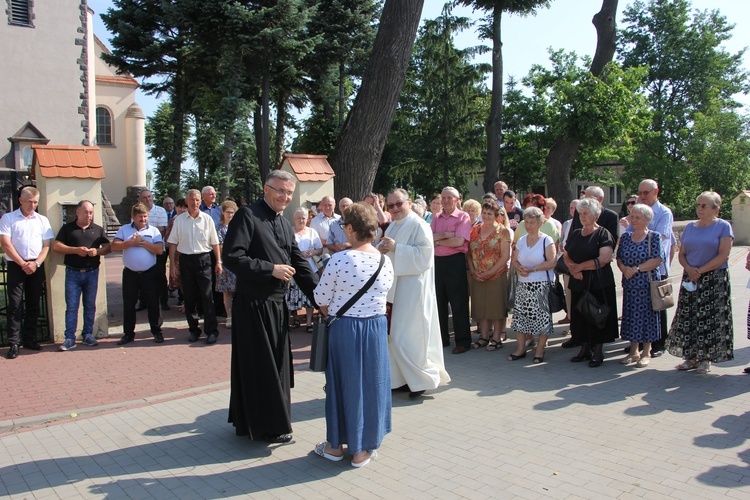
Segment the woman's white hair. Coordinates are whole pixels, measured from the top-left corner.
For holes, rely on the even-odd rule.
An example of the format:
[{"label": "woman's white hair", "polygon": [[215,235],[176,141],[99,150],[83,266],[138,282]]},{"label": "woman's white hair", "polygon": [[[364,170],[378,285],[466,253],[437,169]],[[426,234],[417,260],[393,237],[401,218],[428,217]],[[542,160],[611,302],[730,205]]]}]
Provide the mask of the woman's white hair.
[{"label": "woman's white hair", "polygon": [[576,208],[579,213],[583,210],[585,210],[590,214],[596,219],[600,216],[602,209],[601,205],[598,200],[591,198],[585,198],[580,200]]},{"label": "woman's white hair", "polygon": [[631,214],[637,212],[641,214],[646,220],[650,222],[653,218],[654,214],[652,208],[645,204],[635,204],[631,210]]}]

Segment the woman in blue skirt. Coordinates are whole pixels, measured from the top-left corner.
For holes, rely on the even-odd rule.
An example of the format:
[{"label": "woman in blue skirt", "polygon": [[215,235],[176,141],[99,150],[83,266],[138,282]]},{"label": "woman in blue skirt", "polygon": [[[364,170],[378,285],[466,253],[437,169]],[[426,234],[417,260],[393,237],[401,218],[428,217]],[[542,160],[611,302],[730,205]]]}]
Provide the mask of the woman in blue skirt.
[{"label": "woman in blue skirt", "polygon": [[[394,280],[393,269],[389,259],[385,258],[380,272],[381,253],[371,244],[379,224],[373,207],[357,202],[347,210],[339,223],[352,247],[332,256],[315,291],[315,299],[322,312],[332,318],[329,328],[328,359],[326,369],[326,401],[325,405],[327,440],[316,446],[315,453],[329,460],[338,461],[343,459],[345,443],[352,457],[351,466],[364,467],[374,458],[384,436],[391,431],[391,388],[387,338],[386,296]],[[339,318],[337,313],[370,279],[377,272],[377,277],[371,287]]]}]

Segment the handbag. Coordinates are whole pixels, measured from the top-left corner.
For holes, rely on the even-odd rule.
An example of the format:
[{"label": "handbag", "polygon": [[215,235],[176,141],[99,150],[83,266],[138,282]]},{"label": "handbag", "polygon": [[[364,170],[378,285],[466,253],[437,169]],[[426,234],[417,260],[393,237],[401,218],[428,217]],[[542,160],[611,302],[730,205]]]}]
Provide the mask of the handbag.
[{"label": "handbag", "polygon": [[[559,278],[556,274],[554,283],[550,278],[549,270],[546,270],[547,280],[550,285],[548,292],[548,302],[551,313],[555,313],[566,309],[565,293],[561,283],[559,282]],[[544,244],[542,248],[545,260],[546,260],[546,254]]]},{"label": "handbag", "polygon": [[[603,329],[607,322],[611,311],[611,307],[607,303],[605,296],[603,305],[597,297],[590,292],[591,276],[590,274],[587,287],[578,301],[575,306],[576,312],[582,315],[588,322],[593,324],[598,329]],[[599,280],[602,282],[600,268],[598,259],[594,259]]]},{"label": "handbag", "polygon": [[570,275],[570,271],[564,259],[564,255],[560,255],[560,256],[557,260],[557,262],[555,267],[555,271],[560,274],[563,274]]},{"label": "handbag", "polygon": [[[650,289],[650,293],[652,308],[655,311],[663,311],[674,306],[675,302],[674,298],[673,287],[668,278],[659,280],[653,280],[651,270],[648,273]],[[648,240],[649,252],[651,247],[651,231],[648,232]]]},{"label": "handbag", "polygon": [[364,294],[374,283],[384,263],[385,257],[382,253],[379,265],[375,272],[358,292],[351,297],[337,312],[336,315],[332,315],[326,323],[322,322],[321,317],[313,328],[313,334],[309,366],[311,371],[320,372],[325,371],[327,363],[328,347],[328,329],[338,318],[343,316]]}]

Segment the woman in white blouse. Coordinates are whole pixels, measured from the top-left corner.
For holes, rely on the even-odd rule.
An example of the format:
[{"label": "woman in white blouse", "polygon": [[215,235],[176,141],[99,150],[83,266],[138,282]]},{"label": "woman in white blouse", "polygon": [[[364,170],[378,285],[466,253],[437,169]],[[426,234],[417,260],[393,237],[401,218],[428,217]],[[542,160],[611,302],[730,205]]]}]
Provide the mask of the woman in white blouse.
[{"label": "woman in white blouse", "polygon": [[[313,257],[322,255],[323,245],[316,230],[307,226],[308,218],[308,210],[302,206],[294,212],[293,218],[295,229],[295,240],[302,254],[307,260],[313,270],[318,269]],[[293,278],[286,295],[287,306],[292,316],[290,327],[298,327],[299,324],[296,319],[298,309],[304,308],[306,312],[306,325],[308,333],[312,333],[313,328],[312,323],[312,318],[314,310],[314,306],[297,285]]]},{"label": "woman in white blouse", "polygon": [[343,444],[347,445],[349,453],[353,455],[351,463],[353,467],[364,467],[374,458],[384,436],[391,431],[391,388],[386,315],[386,296],[393,283],[394,275],[390,260],[385,258],[375,281],[359,300],[339,318],[336,312],[363,287],[377,270],[381,261],[381,253],[371,244],[378,226],[378,219],[373,207],[363,203],[355,203],[349,208],[341,225],[351,247],[332,256],[315,291],[315,299],[322,312],[330,317],[328,340],[328,359],[326,369],[326,401],[325,405],[327,440],[315,446],[315,453],[329,460],[338,461],[344,457]]}]

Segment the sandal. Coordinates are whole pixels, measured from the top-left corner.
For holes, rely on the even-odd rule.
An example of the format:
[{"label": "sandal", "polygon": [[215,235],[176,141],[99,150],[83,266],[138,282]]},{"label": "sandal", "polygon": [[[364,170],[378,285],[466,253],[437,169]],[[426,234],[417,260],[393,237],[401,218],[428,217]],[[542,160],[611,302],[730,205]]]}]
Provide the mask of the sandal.
[{"label": "sandal", "polygon": [[313,450],[315,454],[324,458],[328,460],[336,462],[340,461],[344,458],[343,454],[341,455],[328,454],[325,450],[328,444],[325,440],[322,442],[317,444]]},{"label": "sandal", "polygon": [[743,373],[748,374],[750,374],[750,366],[747,367],[743,369]]},{"label": "sandal", "polygon": [[306,332],[309,333],[313,333],[313,325],[308,325],[306,328]]},{"label": "sandal", "polygon": [[651,361],[651,357],[649,356],[643,356],[637,361],[636,366],[636,367],[640,368],[644,368],[648,366],[649,365]]},{"label": "sandal", "polygon": [[472,349],[477,349],[487,347],[489,343],[489,340],[484,338],[479,338],[477,341],[472,343],[471,346]]},{"label": "sandal", "polygon": [[635,363],[639,361],[641,358],[638,354],[630,355],[629,353],[626,357],[622,358],[619,362],[624,365],[627,365],[631,363]]},{"label": "sandal", "polygon": [[502,341],[497,341],[493,339],[489,340],[489,343],[486,348],[487,351],[495,351],[500,349],[504,346],[503,345]]},{"label": "sandal", "polygon": [[542,363],[544,360],[544,356],[534,356],[533,359],[533,363],[536,364]]},{"label": "sandal", "polygon": [[508,358],[509,361],[516,361],[520,359],[525,358],[527,354],[525,351],[524,353],[520,355],[512,354],[509,355]]},{"label": "sandal", "polygon": [[289,327],[292,328],[296,328],[300,327],[300,322],[296,319],[292,319],[289,324]]},{"label": "sandal", "polygon": [[505,342],[507,339],[507,331],[501,331],[500,334],[500,338],[501,342]]},{"label": "sandal", "polygon": [[709,373],[711,368],[710,365],[710,361],[702,361],[699,365],[695,372],[698,374],[705,374]]},{"label": "sandal", "polygon": [[700,362],[692,360],[687,360],[682,363],[681,364],[676,366],[676,370],[677,369],[681,371],[686,371],[696,369],[700,364]]}]

